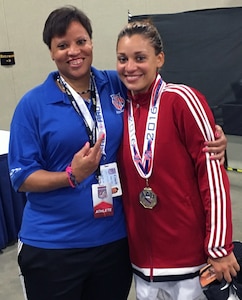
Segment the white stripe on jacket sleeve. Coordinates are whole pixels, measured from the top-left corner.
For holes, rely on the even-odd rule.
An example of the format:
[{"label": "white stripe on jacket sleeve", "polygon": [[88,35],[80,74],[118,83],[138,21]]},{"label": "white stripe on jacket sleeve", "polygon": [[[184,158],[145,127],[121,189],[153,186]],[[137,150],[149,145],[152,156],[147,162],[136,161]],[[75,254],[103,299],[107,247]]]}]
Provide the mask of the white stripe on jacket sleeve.
[{"label": "white stripe on jacket sleeve", "polygon": [[[226,196],[224,184],[222,179],[222,175],[219,163],[219,161],[214,161],[210,160],[210,154],[206,153],[206,160],[208,180],[210,190],[211,204],[211,217],[210,221],[211,231],[208,244],[208,252],[210,256],[215,258],[220,257],[227,255],[227,251],[221,246],[225,245],[226,235],[226,226],[223,224],[227,224],[226,213]],[[187,105],[197,124],[203,136],[205,141],[213,140],[215,139],[213,131],[207,115],[204,108],[199,99],[199,98],[192,89],[185,85],[171,84],[167,84],[165,91],[175,93],[179,95],[183,99]]]}]

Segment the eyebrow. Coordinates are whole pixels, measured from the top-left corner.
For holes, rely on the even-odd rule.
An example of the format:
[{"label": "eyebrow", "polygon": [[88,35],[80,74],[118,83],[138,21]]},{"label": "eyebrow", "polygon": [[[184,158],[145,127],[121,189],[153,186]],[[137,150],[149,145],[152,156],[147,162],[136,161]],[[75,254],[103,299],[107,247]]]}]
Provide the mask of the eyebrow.
[{"label": "eyebrow", "polygon": [[[140,54],[144,54],[147,52],[144,50],[140,51],[138,51],[134,52],[135,55]],[[125,52],[117,52],[117,54],[121,54],[125,55]]]}]

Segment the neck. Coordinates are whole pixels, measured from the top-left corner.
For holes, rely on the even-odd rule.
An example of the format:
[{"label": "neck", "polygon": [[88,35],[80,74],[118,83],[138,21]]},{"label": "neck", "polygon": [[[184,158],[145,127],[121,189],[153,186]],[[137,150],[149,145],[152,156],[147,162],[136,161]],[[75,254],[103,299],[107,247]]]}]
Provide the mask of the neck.
[{"label": "neck", "polygon": [[142,105],[150,102],[152,92],[155,82],[155,80],[154,80],[147,91],[146,92],[134,93],[132,92],[134,91],[128,91],[128,96],[133,102],[138,103]]},{"label": "neck", "polygon": [[88,73],[85,77],[79,78],[67,78],[67,77],[60,74],[65,81],[67,83],[78,93],[81,95],[88,94],[90,91],[90,73]]},{"label": "neck", "polygon": [[155,83],[158,75],[158,73],[156,73],[155,78],[154,76],[153,80],[150,85],[147,89],[147,90],[144,91],[144,90],[140,92],[139,90],[138,92],[134,90],[129,90],[129,94],[133,99],[137,99],[141,98],[146,97],[151,94]]}]

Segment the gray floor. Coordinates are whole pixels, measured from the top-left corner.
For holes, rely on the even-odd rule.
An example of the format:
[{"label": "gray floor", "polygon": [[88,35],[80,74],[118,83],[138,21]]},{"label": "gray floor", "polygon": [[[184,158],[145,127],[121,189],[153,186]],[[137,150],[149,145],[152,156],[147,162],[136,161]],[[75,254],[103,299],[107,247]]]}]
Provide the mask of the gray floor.
[{"label": "gray floor", "polygon": [[[228,173],[231,185],[231,192],[233,212],[234,234],[234,240],[238,240],[242,241],[242,217],[241,219],[242,211],[242,145],[242,137],[229,137],[228,142],[228,165],[232,168],[238,169],[239,172],[233,171],[228,171]],[[22,290],[18,276],[18,270],[16,260],[16,254],[17,252],[16,245],[6,248],[0,256],[0,300],[23,300],[24,298],[22,292]],[[134,288],[133,285],[130,293],[129,300],[134,300],[135,298]]]},{"label": "gray floor", "polygon": [[228,161],[228,165],[229,167],[239,169],[240,172],[242,172],[242,136],[227,135],[228,142],[227,151]]}]

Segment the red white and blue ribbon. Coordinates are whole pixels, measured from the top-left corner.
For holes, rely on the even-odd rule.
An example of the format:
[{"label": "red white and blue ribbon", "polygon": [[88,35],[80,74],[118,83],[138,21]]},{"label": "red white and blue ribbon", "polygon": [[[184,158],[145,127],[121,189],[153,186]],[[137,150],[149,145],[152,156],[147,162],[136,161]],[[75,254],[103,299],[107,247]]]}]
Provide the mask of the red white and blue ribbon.
[{"label": "red white and blue ribbon", "polygon": [[161,96],[166,84],[162,80],[160,75],[158,74],[156,78],[154,86],[151,95],[150,104],[146,124],[146,128],[144,136],[143,151],[141,157],[138,145],[136,135],[135,123],[133,114],[133,110],[132,101],[128,102],[128,124],[129,140],[131,155],[135,166],[138,172],[142,178],[149,178],[152,172],[154,156],[154,151],[155,147],[158,116],[159,109]]}]

